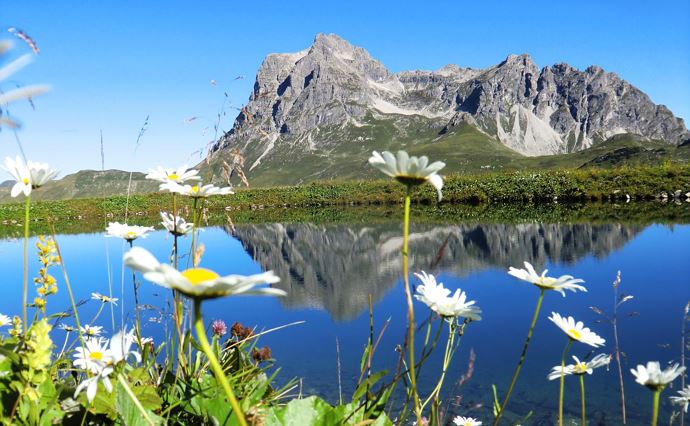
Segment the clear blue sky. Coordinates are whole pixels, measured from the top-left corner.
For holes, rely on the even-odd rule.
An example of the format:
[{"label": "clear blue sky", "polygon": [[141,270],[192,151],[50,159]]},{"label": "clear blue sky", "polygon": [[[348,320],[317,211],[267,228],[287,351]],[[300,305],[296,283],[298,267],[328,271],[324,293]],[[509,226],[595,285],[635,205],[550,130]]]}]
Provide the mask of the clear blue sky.
[{"label": "clear blue sky", "polygon": [[[236,2],[224,1],[97,1],[89,2],[21,0],[0,0],[0,30],[13,25],[35,38],[42,51],[35,62],[15,76],[18,83],[52,83],[54,91],[35,100],[36,110],[17,105],[11,110],[26,126],[18,133],[29,158],[48,162],[65,173],[87,168],[100,169],[99,131],[103,130],[107,168],[143,170],[160,165],[172,166],[199,161],[192,153],[213,139],[212,127],[226,91],[236,108],[247,102],[258,66],[267,53],[299,51],[309,46],[317,32],[335,33],[368,51],[392,70],[436,69],[448,63],[481,68],[498,63],[511,53],[530,53],[539,67],[564,61],[582,69],[594,63],[616,73],[650,95],[654,102],[665,104],[678,116],[690,119],[690,3],[686,0],[636,1],[563,1],[499,2],[444,1],[425,6],[422,2],[364,1]],[[0,132],[0,158],[18,153],[12,132]],[[150,116],[149,126],[135,155],[135,139],[146,116]],[[229,108],[221,126],[228,131],[237,112]],[[191,116],[202,117],[188,124],[184,121]]]}]

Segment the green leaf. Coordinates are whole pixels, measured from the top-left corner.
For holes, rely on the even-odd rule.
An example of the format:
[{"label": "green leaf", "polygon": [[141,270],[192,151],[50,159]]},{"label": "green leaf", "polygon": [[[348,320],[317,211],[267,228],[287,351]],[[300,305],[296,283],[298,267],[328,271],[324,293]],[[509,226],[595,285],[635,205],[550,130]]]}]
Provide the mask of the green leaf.
[{"label": "green leaf", "polygon": [[132,398],[119,381],[116,386],[116,407],[117,413],[125,426],[142,426],[161,425],[163,419],[156,415],[151,411],[145,409],[144,413],[138,408]]},{"label": "green leaf", "polygon": [[373,374],[368,378],[364,380],[356,390],[353,395],[352,400],[357,401],[364,395],[368,388],[370,391],[375,383],[387,374],[387,371],[384,370]]},{"label": "green leaf", "polygon": [[268,413],[264,421],[264,426],[278,426],[289,425],[312,426],[317,426],[329,424],[338,424],[331,422],[335,416],[333,407],[315,395],[304,399],[297,399],[293,400],[283,407],[273,407]]},{"label": "green leaf", "polygon": [[492,384],[493,396],[494,397],[493,404],[493,411],[494,417],[498,416],[498,414],[500,410],[500,404],[498,398],[496,385]]}]

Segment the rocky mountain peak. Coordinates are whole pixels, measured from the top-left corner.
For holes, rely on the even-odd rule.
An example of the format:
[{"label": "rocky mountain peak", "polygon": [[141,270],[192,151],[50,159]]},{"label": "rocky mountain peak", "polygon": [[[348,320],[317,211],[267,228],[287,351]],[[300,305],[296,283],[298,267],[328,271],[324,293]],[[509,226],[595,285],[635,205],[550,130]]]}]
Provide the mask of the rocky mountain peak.
[{"label": "rocky mountain peak", "polygon": [[509,54],[503,62],[498,66],[508,66],[527,67],[531,67],[534,63],[530,55],[526,53],[520,54]]},{"label": "rocky mountain peak", "polygon": [[682,119],[675,117],[665,106],[654,104],[647,95],[616,75],[593,65],[583,71],[564,63],[539,68],[528,54],[510,55],[497,65],[484,69],[463,68],[456,65],[448,65],[436,71],[406,71],[393,74],[363,48],[355,46],[335,34],[318,34],[310,47],[299,52],[268,55],[259,68],[250,101],[237,118],[232,130],[223,136],[213,148],[217,151],[230,147],[239,148],[253,169],[277,152],[328,152],[343,144],[358,144],[337,136],[343,129],[360,127],[371,121],[392,123],[397,132],[407,133],[410,122],[445,135],[461,122],[471,125],[518,153],[530,156],[568,153],[588,148],[617,134],[632,133],[678,145],[690,139],[690,135]]}]

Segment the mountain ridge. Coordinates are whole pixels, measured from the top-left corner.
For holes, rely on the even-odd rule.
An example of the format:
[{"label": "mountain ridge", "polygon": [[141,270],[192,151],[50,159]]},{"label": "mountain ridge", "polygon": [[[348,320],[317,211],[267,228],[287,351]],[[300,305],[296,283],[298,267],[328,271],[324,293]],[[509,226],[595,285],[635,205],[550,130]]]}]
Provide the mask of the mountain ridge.
[{"label": "mountain ridge", "polygon": [[[500,63],[484,69],[466,68],[451,64],[434,71],[413,70],[393,73],[361,47],[354,46],[337,35],[318,34],[310,47],[295,53],[274,53],[267,55],[259,68],[248,104],[240,111],[231,130],[224,134],[211,149],[210,157],[217,160],[231,149],[245,157],[250,177],[259,177],[270,168],[294,168],[299,175],[302,157],[313,155],[322,159],[334,153],[360,152],[363,145],[371,145],[376,149],[398,149],[420,144],[430,145],[452,132],[459,126],[468,125],[520,155],[530,157],[581,152],[617,135],[635,134],[647,139],[667,141],[670,146],[679,146],[690,140],[690,135],[683,121],[663,105],[654,104],[646,94],[617,75],[594,65],[582,71],[564,63],[538,68],[528,54],[510,55]],[[368,144],[356,136],[358,129],[377,125],[387,121],[394,129],[387,138],[380,137]],[[408,140],[413,133],[421,135],[418,139]]]}]

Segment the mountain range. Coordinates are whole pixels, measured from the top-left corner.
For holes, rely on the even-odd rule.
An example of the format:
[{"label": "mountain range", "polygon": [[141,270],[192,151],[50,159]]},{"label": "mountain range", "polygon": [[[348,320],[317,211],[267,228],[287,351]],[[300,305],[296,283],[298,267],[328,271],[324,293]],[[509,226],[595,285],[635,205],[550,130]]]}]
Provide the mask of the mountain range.
[{"label": "mountain range", "polygon": [[464,68],[450,64],[436,71],[406,71],[393,73],[361,47],[356,47],[336,35],[318,34],[309,48],[295,53],[268,54],[260,66],[249,101],[236,118],[233,126],[212,148],[210,164],[220,176],[221,164],[241,154],[249,181],[256,185],[291,184],[323,179],[376,176],[364,166],[371,151],[406,149],[413,154],[427,154],[434,159],[446,160],[448,172],[509,168],[541,167],[543,163],[554,163],[554,157],[563,158],[562,165],[575,166],[653,161],[662,158],[690,158],[690,134],[683,121],[664,106],[655,104],[646,94],[618,76],[593,65],[583,71],[564,63],[539,68],[527,54],[511,55],[496,65],[485,69]]},{"label": "mountain range", "polygon": [[[268,186],[301,184],[316,180],[380,178],[379,173],[365,163],[373,151],[406,149],[411,155],[425,155],[448,164],[442,174],[527,169],[597,167],[667,161],[690,162],[690,134],[683,121],[664,106],[655,104],[644,92],[614,74],[594,65],[582,71],[564,63],[539,68],[527,54],[511,55],[496,65],[483,69],[447,65],[438,70],[391,72],[363,48],[354,46],[337,35],[318,34],[310,47],[299,52],[268,54],[259,68],[252,93],[229,130],[212,147],[206,159],[197,165],[205,176],[213,176],[217,184],[230,179],[234,185]],[[117,170],[99,171],[83,170],[50,184],[36,194],[36,199],[58,199],[92,197],[127,193],[131,173]],[[136,172],[132,174],[131,193],[156,192],[157,185]],[[10,202],[9,189],[0,193],[0,202]],[[12,183],[6,180],[0,187],[11,187]]]}]

